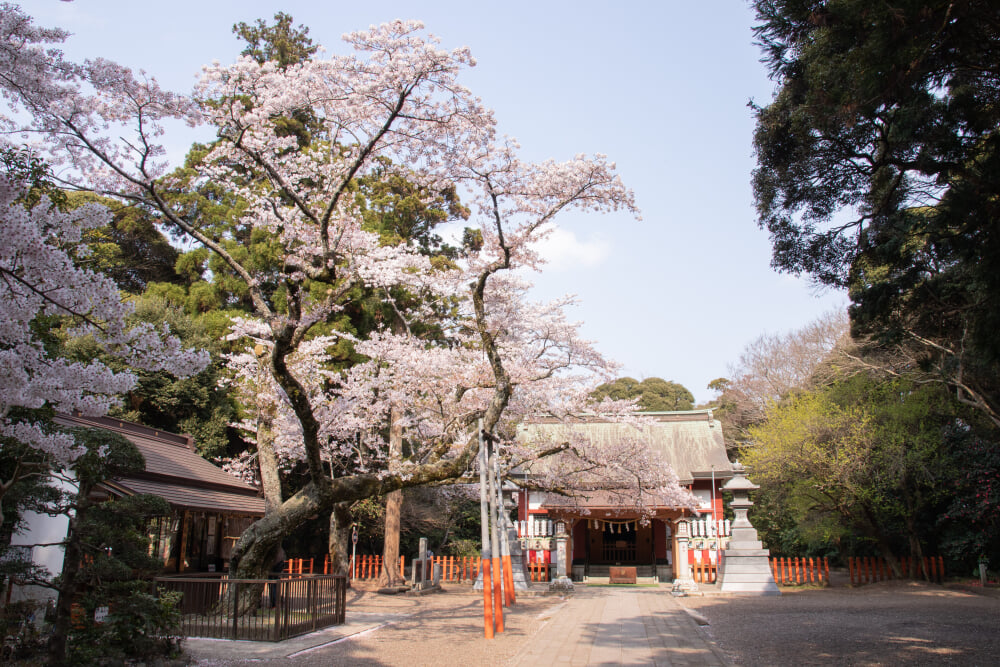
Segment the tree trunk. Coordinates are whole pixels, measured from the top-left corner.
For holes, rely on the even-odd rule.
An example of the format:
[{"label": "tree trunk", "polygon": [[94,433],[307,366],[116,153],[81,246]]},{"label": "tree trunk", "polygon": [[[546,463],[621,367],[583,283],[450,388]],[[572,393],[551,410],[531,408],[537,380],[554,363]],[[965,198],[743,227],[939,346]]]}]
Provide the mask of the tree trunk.
[{"label": "tree trunk", "polygon": [[385,531],[382,568],[378,581],[379,586],[392,586],[402,584],[403,580],[398,571],[400,535],[400,517],[403,498],[401,491],[393,491],[386,496],[385,522],[384,533]]},{"label": "tree trunk", "polygon": [[330,573],[336,575],[348,575],[350,563],[350,540],[352,517],[348,502],[335,503],[330,514],[329,528],[328,549],[330,560]]},{"label": "tree trunk", "polygon": [[902,578],[902,568],[899,560],[890,545],[889,540],[885,533],[881,530],[880,525],[876,520],[875,515],[871,508],[864,506],[862,510],[866,519],[865,524],[865,531],[869,536],[875,540],[881,554],[884,558],[888,567],[890,568],[895,578]]},{"label": "tree trunk", "polygon": [[258,463],[261,481],[263,489],[265,502],[265,513],[271,513],[283,502],[277,456],[274,449],[273,440],[270,428],[261,421],[258,422],[257,437]]},{"label": "tree trunk", "polygon": [[58,595],[55,610],[55,618],[48,653],[48,664],[57,666],[68,664],[66,655],[68,635],[71,629],[72,609],[78,587],[77,583],[83,559],[82,539],[76,527],[84,520],[89,504],[87,498],[92,488],[81,480],[75,513],[70,515],[64,552],[64,559],[58,585]]},{"label": "tree trunk", "polygon": [[923,552],[921,543],[917,533],[914,519],[912,515],[907,517],[908,540],[910,549],[911,560],[916,562],[916,566],[925,581],[930,581],[930,574],[923,566]]},{"label": "tree trunk", "polygon": [[[403,579],[398,570],[400,531],[400,516],[403,499],[401,489],[387,494],[386,501],[382,570],[379,575],[378,584],[383,587],[403,584]],[[399,467],[399,459],[402,454],[402,433],[401,416],[397,407],[393,405],[390,409],[389,462],[389,470],[395,472]]]}]

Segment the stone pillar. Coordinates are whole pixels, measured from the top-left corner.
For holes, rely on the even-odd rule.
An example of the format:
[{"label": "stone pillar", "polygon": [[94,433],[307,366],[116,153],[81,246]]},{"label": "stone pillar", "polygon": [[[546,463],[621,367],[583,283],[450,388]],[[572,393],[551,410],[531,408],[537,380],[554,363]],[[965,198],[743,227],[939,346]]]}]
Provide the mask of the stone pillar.
[{"label": "stone pillar", "polygon": [[555,530],[556,556],[556,577],[551,580],[549,590],[572,591],[574,587],[572,581],[567,575],[569,568],[569,553],[568,546],[569,536],[567,532],[567,523],[561,519],[556,522]]},{"label": "stone pillar", "polygon": [[732,524],[730,541],[721,561],[720,588],[722,592],[752,595],[780,595],[768,562],[769,550],[764,548],[747,516],[749,508],[753,505],[748,496],[749,491],[760,488],[747,479],[745,467],[737,462],[733,465],[734,477],[722,488],[732,492],[734,497],[729,506],[734,510],[735,518]]},{"label": "stone pillar", "polygon": [[673,593],[680,594],[690,591],[697,591],[698,587],[693,578],[689,557],[688,547],[690,536],[690,519],[682,518],[677,521],[677,551],[673,569],[675,578],[673,582]]}]

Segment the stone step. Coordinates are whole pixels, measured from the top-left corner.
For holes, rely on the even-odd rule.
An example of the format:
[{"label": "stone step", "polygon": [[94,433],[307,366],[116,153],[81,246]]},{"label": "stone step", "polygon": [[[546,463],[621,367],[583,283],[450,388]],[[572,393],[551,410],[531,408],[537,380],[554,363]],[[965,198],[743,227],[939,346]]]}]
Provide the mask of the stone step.
[{"label": "stone step", "polygon": [[[584,583],[588,585],[608,585],[610,582],[610,576],[587,576]],[[659,583],[655,576],[637,576],[636,584],[641,584],[650,585]],[[630,585],[628,584],[619,584],[622,585]]]},{"label": "stone step", "polygon": [[[610,576],[610,568],[615,566],[599,564],[597,565],[590,565],[587,571],[590,577],[598,576],[605,577]],[[638,566],[626,566],[629,567],[636,567],[637,576],[642,577],[651,577],[655,575],[654,567],[650,565],[642,565]]]}]

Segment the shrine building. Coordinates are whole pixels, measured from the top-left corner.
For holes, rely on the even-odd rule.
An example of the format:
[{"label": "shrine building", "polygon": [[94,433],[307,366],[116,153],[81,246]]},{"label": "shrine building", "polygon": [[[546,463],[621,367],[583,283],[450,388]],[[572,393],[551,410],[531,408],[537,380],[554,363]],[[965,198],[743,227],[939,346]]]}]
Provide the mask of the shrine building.
[{"label": "shrine building", "polygon": [[[558,564],[560,532],[565,545],[565,571],[574,581],[599,583],[606,578],[612,566],[634,566],[640,580],[666,583],[675,579],[675,566],[679,558],[694,568],[702,564],[714,573],[720,551],[726,548],[730,523],[723,518],[722,485],[734,476],[728,459],[720,422],[708,410],[640,413],[652,421],[642,426],[642,436],[673,468],[682,487],[689,489],[698,500],[697,510],[670,505],[653,495],[637,503],[634,490],[617,489],[598,483],[571,496],[531,490],[531,478],[544,471],[545,459],[521,467],[509,480],[519,487],[513,494],[518,510],[518,535],[528,561],[550,563],[554,573]],[[519,438],[526,442],[541,438],[550,443],[581,435],[598,445],[636,436],[637,426],[588,414],[569,421],[541,418],[523,424]]]}]

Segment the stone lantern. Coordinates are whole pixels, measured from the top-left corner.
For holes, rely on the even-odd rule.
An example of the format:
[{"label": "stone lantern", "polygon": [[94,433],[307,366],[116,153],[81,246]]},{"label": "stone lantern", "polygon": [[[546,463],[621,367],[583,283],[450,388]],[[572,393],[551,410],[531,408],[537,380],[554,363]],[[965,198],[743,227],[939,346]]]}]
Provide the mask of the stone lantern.
[{"label": "stone lantern", "polygon": [[721,592],[751,595],[780,595],[780,591],[775,583],[768,560],[769,550],[764,548],[747,516],[748,510],[754,504],[749,499],[749,491],[760,488],[746,478],[746,468],[737,461],[733,466],[733,478],[722,487],[733,493],[733,499],[730,505],[735,515],[729,544],[724,553],[720,568]]}]

